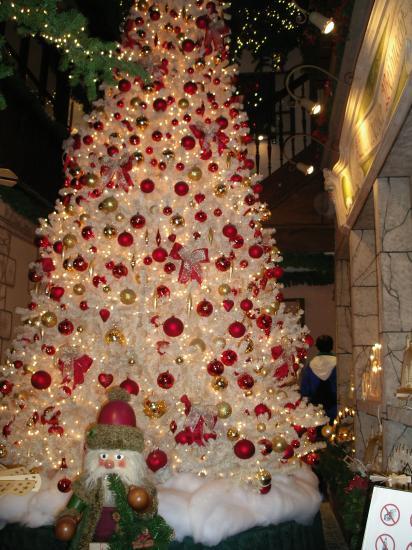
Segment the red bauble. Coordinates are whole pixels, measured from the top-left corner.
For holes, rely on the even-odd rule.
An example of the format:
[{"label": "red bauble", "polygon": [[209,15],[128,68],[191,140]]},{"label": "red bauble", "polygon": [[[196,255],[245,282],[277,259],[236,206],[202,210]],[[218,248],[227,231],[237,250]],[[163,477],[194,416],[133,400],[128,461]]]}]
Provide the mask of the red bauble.
[{"label": "red bauble", "polygon": [[252,376],[248,374],[243,374],[237,378],[237,382],[239,387],[244,390],[247,390],[252,388],[255,382]]},{"label": "red bauble", "polygon": [[187,136],[182,137],[181,142],[182,147],[186,150],[188,151],[191,150],[195,147],[196,143],[195,139],[191,136],[189,135],[185,135]]},{"label": "red bauble", "polygon": [[166,335],[170,337],[176,337],[180,336],[183,332],[184,328],[184,324],[183,323],[179,318],[173,316],[169,318],[163,323],[163,329]]},{"label": "red bauble", "polygon": [[219,168],[217,163],[213,163],[215,162],[208,164],[208,170],[213,173],[217,172]]},{"label": "red bauble", "polygon": [[168,253],[164,248],[160,247],[159,247],[155,249],[152,254],[153,259],[157,262],[164,262],[168,255]]},{"label": "red bauble", "polygon": [[79,305],[79,306],[82,311],[86,311],[88,308],[88,306],[87,301],[81,301]]},{"label": "red bauble", "polygon": [[282,355],[283,351],[283,347],[279,345],[272,347],[271,350],[272,357],[275,361],[276,360]]},{"label": "red bauble", "polygon": [[231,263],[229,259],[224,256],[220,256],[215,262],[215,265],[218,270],[222,272],[229,270]]},{"label": "red bauble", "polygon": [[122,232],[118,237],[118,241],[119,245],[124,247],[128,247],[132,245],[134,240],[132,235],[130,233],[126,232]]},{"label": "red bauble", "polygon": [[58,329],[61,334],[65,335],[69,335],[73,332],[74,328],[73,324],[70,320],[66,319],[65,319],[58,324]]},{"label": "red bauble", "polygon": [[189,53],[193,51],[195,47],[195,43],[190,39],[184,39],[182,43],[182,49],[185,53]]},{"label": "red bauble", "polygon": [[308,335],[305,336],[304,340],[306,344],[310,347],[312,347],[314,344],[314,340],[312,336],[308,334]]},{"label": "red bauble", "polygon": [[3,395],[8,395],[12,391],[14,384],[8,380],[4,380],[0,381],[0,393]]},{"label": "red bauble", "polygon": [[221,357],[222,362],[227,366],[232,366],[237,360],[237,355],[235,351],[229,349],[222,352]]},{"label": "red bauble", "polygon": [[167,262],[164,267],[164,269],[165,273],[169,274],[173,273],[176,269],[176,268],[175,264],[171,262]]},{"label": "red bauble", "polygon": [[56,241],[53,245],[53,250],[58,254],[62,254],[63,249],[63,245],[62,241]]},{"label": "red bauble", "polygon": [[253,307],[253,302],[249,299],[244,299],[240,302],[240,306],[243,311],[250,311]]},{"label": "red bauble", "polygon": [[282,277],[284,272],[283,268],[279,266],[277,266],[273,268],[273,272],[276,279],[278,279]]},{"label": "red bauble", "polygon": [[14,368],[18,369],[22,367],[23,367],[23,362],[20,360],[15,360],[13,363]]},{"label": "red bauble", "polygon": [[231,336],[235,338],[240,338],[245,335],[246,329],[246,328],[243,323],[236,321],[232,323],[229,326],[228,330]]},{"label": "red bauble", "polygon": [[173,375],[168,371],[162,373],[160,373],[157,378],[157,384],[163,389],[170,389],[174,384],[175,380]]},{"label": "red bauble", "polygon": [[176,183],[174,187],[175,193],[179,196],[183,196],[187,194],[189,190],[189,187],[187,183],[183,181],[180,181]]},{"label": "red bauble", "polygon": [[133,380],[129,378],[127,378],[122,382],[120,383],[120,387],[126,390],[129,394],[134,395],[138,395],[140,389],[138,384]]},{"label": "red bauble", "polygon": [[60,301],[60,300],[64,294],[65,291],[63,287],[55,286],[51,288],[50,293],[50,298],[56,301]]},{"label": "red bauble", "polygon": [[82,236],[85,240],[89,240],[92,238],[94,238],[94,234],[93,229],[91,226],[86,226],[84,227],[83,227],[81,232]]},{"label": "red bauble", "polygon": [[258,327],[259,328],[263,330],[267,330],[271,328],[272,323],[272,319],[270,315],[264,314],[262,314],[257,318],[256,323]]},{"label": "red bauble", "polygon": [[232,247],[236,249],[237,249],[241,248],[244,244],[244,240],[242,236],[240,235],[236,235],[232,240],[231,238]]},{"label": "red bauble", "polygon": [[148,467],[151,471],[155,472],[167,465],[168,460],[167,455],[163,450],[157,449],[151,452],[150,452],[146,459],[146,463]]},{"label": "red bauble", "polygon": [[234,306],[234,301],[229,299],[224,299],[222,303],[224,308],[227,312],[231,311],[231,310]]},{"label": "red bauble", "polygon": [[167,102],[165,99],[161,98],[157,98],[153,103],[153,107],[155,111],[166,111],[167,107]]},{"label": "red bauble", "polygon": [[169,297],[170,295],[170,290],[167,286],[163,285],[161,285],[157,287],[156,292],[158,297],[160,298],[165,297]]},{"label": "red bauble", "polygon": [[136,214],[130,219],[130,223],[133,228],[139,229],[143,227],[144,227],[146,221],[144,216],[140,214]]},{"label": "red bauble", "polygon": [[199,315],[203,317],[207,317],[211,315],[213,311],[213,307],[212,303],[206,300],[202,300],[197,306],[196,310]]},{"label": "red bauble", "polygon": [[52,380],[50,375],[47,371],[39,370],[34,373],[31,377],[31,383],[33,387],[40,390],[47,389],[50,385]]},{"label": "red bauble", "polygon": [[228,124],[228,120],[224,117],[223,116],[219,116],[216,120],[216,122],[222,130],[226,128],[227,128]]},{"label": "red bauble", "polygon": [[222,210],[220,208],[216,208],[213,213],[215,213],[213,214],[217,217],[220,217],[222,214]]},{"label": "red bauble", "polygon": [[83,257],[79,255],[73,261],[73,267],[78,271],[83,272],[87,269],[89,264],[85,261]]},{"label": "red bauble", "polygon": [[188,82],[187,81],[184,85],[184,91],[189,94],[192,95],[196,93],[198,88],[196,83],[192,81]]},{"label": "red bauble", "polygon": [[263,254],[263,248],[259,245],[255,245],[257,244],[250,246],[248,252],[250,257],[256,259],[260,258]]},{"label": "red bauble", "polygon": [[200,29],[204,30],[208,28],[209,23],[209,19],[206,15],[202,15],[202,16],[197,17],[196,22],[196,26]]},{"label": "red bauble", "polygon": [[311,452],[304,456],[302,460],[308,464],[311,465],[316,465],[319,460],[319,456],[317,453],[313,452]]},{"label": "red bauble", "polygon": [[119,149],[115,146],[109,146],[107,150],[108,155],[110,156],[114,156],[118,154],[119,153]]},{"label": "red bauble", "polygon": [[30,281],[34,283],[37,283],[41,281],[42,280],[42,276],[37,273],[36,271],[32,270],[30,270],[28,276]]},{"label": "red bauble", "polygon": [[200,211],[195,214],[195,220],[201,223],[205,222],[207,219],[207,215],[204,211]]},{"label": "red bauble", "polygon": [[63,477],[65,478],[60,479],[57,484],[57,487],[60,492],[65,493],[69,492],[71,489],[71,480],[67,478]]},{"label": "red bauble", "polygon": [[237,457],[241,459],[248,459],[252,457],[255,453],[255,447],[253,443],[249,440],[245,439],[240,439],[234,446],[234,452]]},{"label": "red bauble", "polygon": [[260,493],[262,494],[266,494],[270,492],[271,490],[272,485],[270,484],[268,485],[260,488]]},{"label": "red bauble", "polygon": [[163,136],[162,132],[158,131],[160,130],[155,130],[152,134],[152,139],[157,142],[161,141],[161,140]]},{"label": "red bauble", "polygon": [[153,181],[151,179],[147,178],[146,178],[140,183],[140,187],[141,191],[145,193],[150,193],[154,191],[155,185]]},{"label": "red bauble", "polygon": [[224,366],[222,362],[216,359],[213,359],[207,366],[207,372],[212,376],[220,376],[224,371]]},{"label": "red bauble", "polygon": [[222,231],[223,235],[228,238],[230,239],[234,238],[237,234],[237,227],[232,224],[227,224],[223,227]]},{"label": "red bauble", "polygon": [[118,87],[120,91],[124,92],[128,92],[131,88],[131,86],[132,86],[130,81],[126,79],[121,79],[118,84]]},{"label": "red bauble", "polygon": [[100,373],[98,376],[98,380],[102,387],[106,388],[110,386],[113,381],[114,378],[112,374]]}]

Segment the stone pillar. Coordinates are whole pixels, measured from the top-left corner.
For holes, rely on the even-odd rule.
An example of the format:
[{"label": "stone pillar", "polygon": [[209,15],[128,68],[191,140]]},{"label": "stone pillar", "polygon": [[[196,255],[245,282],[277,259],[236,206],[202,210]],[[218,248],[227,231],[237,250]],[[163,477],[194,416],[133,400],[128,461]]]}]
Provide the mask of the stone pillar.
[{"label": "stone pillar", "polygon": [[350,271],[349,258],[337,258],[335,264],[335,289],[336,311],[336,333],[335,348],[337,359],[338,410],[347,407],[353,407],[355,398],[354,385],[354,376],[352,360],[352,331],[351,308],[350,275]]},{"label": "stone pillar", "polygon": [[378,281],[379,315],[379,338],[383,348],[383,385],[382,406],[386,407],[386,418],[384,422],[384,440],[383,445],[384,465],[394,446],[399,442],[405,442],[412,448],[412,410],[405,408],[405,402],[396,398],[396,391],[399,386],[402,362],[407,336],[412,331],[412,238],[411,193],[410,179],[406,177],[382,177],[375,182],[374,191]]}]

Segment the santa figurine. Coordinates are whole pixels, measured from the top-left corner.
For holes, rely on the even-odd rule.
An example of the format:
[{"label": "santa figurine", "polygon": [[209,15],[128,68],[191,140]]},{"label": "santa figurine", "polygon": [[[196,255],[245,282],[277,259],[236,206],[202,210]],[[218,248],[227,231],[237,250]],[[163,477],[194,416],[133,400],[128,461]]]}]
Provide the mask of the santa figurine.
[{"label": "santa figurine", "polygon": [[121,388],[114,388],[108,391],[109,400],[101,409],[96,423],[89,428],[86,434],[86,452],[84,460],[84,471],[73,484],[73,494],[66,507],[59,515],[55,527],[56,538],[65,541],[71,541],[70,550],[88,550],[90,542],[102,542],[117,543],[122,548],[149,548],[158,549],[169,543],[172,537],[172,531],[162,518],[157,515],[157,503],[156,488],[147,480],[147,467],[142,454],[144,446],[143,433],[137,426],[134,410],[128,402],[131,395]]}]

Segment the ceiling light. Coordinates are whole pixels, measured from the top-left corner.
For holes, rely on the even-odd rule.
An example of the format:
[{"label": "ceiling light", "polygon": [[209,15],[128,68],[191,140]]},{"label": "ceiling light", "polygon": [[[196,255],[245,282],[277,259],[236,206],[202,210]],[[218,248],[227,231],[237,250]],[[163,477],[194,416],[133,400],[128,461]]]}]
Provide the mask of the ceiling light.
[{"label": "ceiling light", "polygon": [[314,167],[313,165],[309,165],[301,162],[297,162],[299,163],[296,163],[296,168],[306,176],[307,175],[311,175],[314,171]]},{"label": "ceiling light", "polygon": [[323,34],[327,34],[331,33],[334,29],[335,25],[333,19],[328,18],[317,12],[313,11],[314,12],[310,12],[308,18],[310,22],[320,29]]}]

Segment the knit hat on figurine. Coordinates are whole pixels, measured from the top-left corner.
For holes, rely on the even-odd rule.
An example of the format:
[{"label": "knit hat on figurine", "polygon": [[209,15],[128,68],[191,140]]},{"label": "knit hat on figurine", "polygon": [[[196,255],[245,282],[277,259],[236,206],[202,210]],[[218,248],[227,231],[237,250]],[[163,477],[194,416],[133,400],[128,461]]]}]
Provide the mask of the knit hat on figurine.
[{"label": "knit hat on figurine", "polygon": [[142,453],[144,446],[143,434],[136,424],[136,419],[134,411],[129,403],[130,397],[129,393],[124,389],[117,387],[109,390],[108,395],[109,401],[102,406],[96,423],[89,428],[86,435],[86,441],[88,449],[114,449],[136,451]]}]

